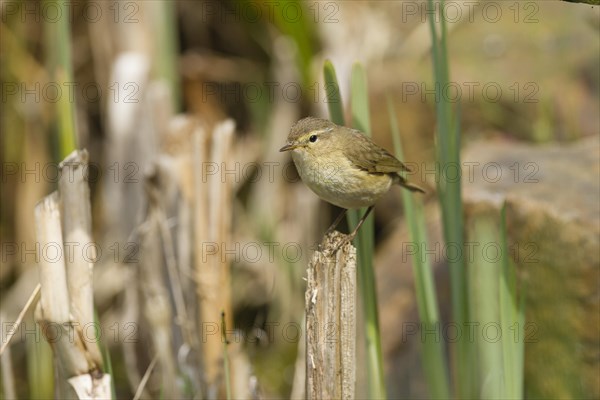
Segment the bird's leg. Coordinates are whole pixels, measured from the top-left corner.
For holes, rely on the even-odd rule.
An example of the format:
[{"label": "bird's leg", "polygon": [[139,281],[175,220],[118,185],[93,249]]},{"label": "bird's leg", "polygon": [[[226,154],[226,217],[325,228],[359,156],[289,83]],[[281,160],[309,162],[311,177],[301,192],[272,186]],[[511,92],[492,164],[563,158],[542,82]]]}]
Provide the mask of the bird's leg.
[{"label": "bird's leg", "polygon": [[338,242],[337,246],[335,248],[334,253],[335,253],[343,246],[347,243],[349,243],[353,240],[357,233],[359,229],[366,219],[372,210],[374,206],[370,206],[367,210],[363,216],[359,221],[355,229],[343,239],[342,240]]},{"label": "bird's leg", "polygon": [[337,226],[341,221],[346,214],[347,210],[348,209],[343,209],[343,210],[338,216],[333,223],[327,230],[325,234],[325,236],[329,235],[330,233],[334,231]]},{"label": "bird's leg", "polygon": [[364,215],[359,221],[356,227],[348,236],[348,241],[352,241],[356,235],[359,229],[369,215],[372,210],[374,207],[372,204],[367,210]]}]

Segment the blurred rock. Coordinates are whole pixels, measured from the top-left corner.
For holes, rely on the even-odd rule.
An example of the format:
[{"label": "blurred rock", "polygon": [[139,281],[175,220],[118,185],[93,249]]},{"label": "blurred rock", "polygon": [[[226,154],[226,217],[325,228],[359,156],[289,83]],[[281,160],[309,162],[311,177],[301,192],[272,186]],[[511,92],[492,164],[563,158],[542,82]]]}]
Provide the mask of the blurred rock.
[{"label": "blurred rock", "polygon": [[[590,137],[568,145],[552,145],[534,146],[506,140],[490,140],[471,143],[463,153],[463,186],[466,226],[477,217],[491,216],[499,221],[501,204],[506,200],[507,226],[509,249],[518,269],[520,292],[526,296],[525,362],[525,398],[598,398],[600,394],[598,372],[600,365],[599,333],[600,223],[599,194],[600,158],[598,137]],[[407,246],[411,243],[406,224],[402,219],[380,245],[375,262],[383,349],[389,398],[427,398],[428,392],[422,369],[420,349],[421,336],[412,269],[412,256],[407,254]],[[438,205],[430,202],[425,208],[428,237],[427,251],[434,270],[442,326],[450,321],[450,292],[448,271],[445,266],[441,220]]]},{"label": "blurred rock", "polygon": [[[558,1],[535,2],[535,12],[523,8],[534,3],[523,3],[518,16],[514,13],[514,2],[494,2],[500,17],[493,22],[486,18],[480,3],[474,7],[479,9],[471,13],[465,10],[458,13],[458,24],[450,24],[449,48],[451,80],[447,97],[460,103],[465,137],[479,137],[495,134],[500,131],[515,138],[532,142],[565,141],[595,135],[600,129],[598,55],[600,43],[597,38],[600,9]],[[378,31],[387,27],[386,18],[390,19],[389,46],[380,58],[364,57],[361,53],[354,55],[346,40],[335,40],[337,45],[348,59],[365,61],[369,76],[372,131],[377,142],[389,149],[393,149],[389,135],[386,95],[391,93],[397,105],[397,115],[408,161],[418,161],[433,148],[431,113],[436,102],[430,91],[433,89],[428,29],[421,14],[427,7],[420,2],[369,2],[368,6],[386,8],[385,19],[379,21]],[[342,11],[350,3],[362,13],[369,12],[357,2],[343,2]],[[466,7],[469,2],[449,2],[447,8]],[[329,51],[335,65],[339,67],[334,51]],[[419,12],[413,13],[414,6]]]},{"label": "blurred rock", "polygon": [[499,215],[502,203],[506,201],[506,214],[509,249],[517,266],[520,292],[526,296],[525,364],[525,398],[600,398],[600,349],[598,345],[600,338],[600,285],[600,214],[599,210],[600,174],[599,138],[595,136],[567,145],[533,146],[496,140],[478,142],[470,145],[463,153],[463,189],[467,222],[490,213]]}]

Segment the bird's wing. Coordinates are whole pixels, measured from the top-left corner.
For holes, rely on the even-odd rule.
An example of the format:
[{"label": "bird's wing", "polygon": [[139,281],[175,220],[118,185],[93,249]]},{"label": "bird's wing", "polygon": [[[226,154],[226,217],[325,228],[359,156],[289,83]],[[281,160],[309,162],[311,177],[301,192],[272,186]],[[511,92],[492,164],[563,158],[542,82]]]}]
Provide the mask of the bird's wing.
[{"label": "bird's wing", "polygon": [[405,165],[384,149],[373,142],[359,131],[353,130],[351,140],[352,145],[345,145],[342,150],[344,154],[356,167],[372,173],[390,173],[409,170]]}]

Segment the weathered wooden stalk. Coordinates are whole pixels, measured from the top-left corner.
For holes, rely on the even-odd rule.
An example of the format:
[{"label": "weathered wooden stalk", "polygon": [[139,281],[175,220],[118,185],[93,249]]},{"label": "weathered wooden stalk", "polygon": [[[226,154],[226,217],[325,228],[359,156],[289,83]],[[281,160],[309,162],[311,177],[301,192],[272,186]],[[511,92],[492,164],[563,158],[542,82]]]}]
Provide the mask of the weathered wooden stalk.
[{"label": "weathered wooden stalk", "polygon": [[222,173],[222,169],[231,168],[235,125],[232,120],[226,120],[216,125],[211,135],[200,129],[195,133],[194,154],[194,236],[195,256],[194,265],[200,317],[200,335],[204,376],[207,389],[207,398],[212,399],[224,396],[223,387],[223,347],[221,330],[221,313],[224,312],[229,326],[233,326],[230,295],[230,267],[225,250],[232,248],[231,224],[233,187],[231,178]]},{"label": "weathered wooden stalk", "polygon": [[89,354],[90,360],[98,369],[102,369],[102,357],[97,338],[91,335],[97,332],[94,316],[93,285],[93,266],[97,256],[95,244],[92,238],[92,223],[89,186],[87,181],[88,165],[88,153],[86,149],[79,151],[74,151],[59,164],[61,173],[59,181],[60,200],[60,211],[64,243],[73,247],[74,251],[67,251],[65,259],[67,283],[73,317],[80,325],[78,329],[85,342],[86,350]]},{"label": "weathered wooden stalk", "polygon": [[307,287],[305,296],[306,306],[306,395],[308,399],[353,399],[355,395],[356,361],[356,249],[349,242],[337,249],[339,243],[345,236],[337,232],[333,232],[325,237],[319,249],[314,254],[308,266]]},{"label": "weathered wooden stalk", "polygon": [[62,396],[69,398],[110,398],[110,376],[101,372],[102,360],[96,337],[89,336],[94,322],[92,288],[92,270],[94,255],[84,251],[92,246],[91,231],[91,215],[89,201],[89,191],[85,174],[87,163],[87,151],[74,151],[60,164],[61,176],[59,182],[60,194],[55,192],[44,198],[35,208],[35,215],[38,251],[38,262],[41,292],[41,298],[36,311],[36,318],[45,337],[51,345],[57,357],[60,375],[64,380],[58,381]]}]

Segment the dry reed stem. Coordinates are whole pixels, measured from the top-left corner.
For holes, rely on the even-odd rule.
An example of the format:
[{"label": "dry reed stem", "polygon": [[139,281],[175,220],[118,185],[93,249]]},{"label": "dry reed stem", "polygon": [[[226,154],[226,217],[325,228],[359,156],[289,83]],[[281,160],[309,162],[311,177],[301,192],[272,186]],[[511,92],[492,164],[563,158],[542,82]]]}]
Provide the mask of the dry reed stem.
[{"label": "dry reed stem", "polygon": [[151,163],[157,153],[157,142],[156,133],[150,123],[151,115],[146,97],[151,66],[150,60],[145,54],[138,52],[124,52],[115,56],[111,69],[110,81],[136,88],[136,101],[108,101],[106,113],[107,117],[107,139],[105,143],[106,164],[110,173],[106,174],[103,193],[104,220],[108,229],[106,234],[109,242],[124,243],[143,217],[144,193],[140,177],[144,171]]},{"label": "dry reed stem", "polygon": [[[38,283],[24,306],[19,314],[12,327],[9,331],[0,349],[0,356],[2,356],[12,338],[15,334],[22,320],[34,301],[36,301],[41,288],[41,285]],[[4,322],[4,318],[0,318],[0,321]]]},{"label": "dry reed stem", "polygon": [[85,374],[77,376],[68,379],[68,382],[75,391],[79,399],[111,399],[111,376],[108,374],[104,374],[99,377],[95,377],[89,374]]},{"label": "dry reed stem", "polygon": [[158,360],[158,356],[156,355],[155,355],[152,360],[145,372],[143,377],[139,385],[136,390],[133,400],[137,400],[141,398],[141,397],[144,392],[145,387]]},{"label": "dry reed stem", "polygon": [[[216,126],[212,133],[210,147],[206,135],[200,128],[195,134],[194,163],[195,201],[194,205],[195,253],[195,274],[199,306],[203,364],[204,374],[208,388],[208,398],[217,397],[219,390],[219,379],[223,376],[222,359],[222,347],[220,327],[221,313],[225,312],[228,325],[232,325],[231,314],[229,263],[224,250],[231,248],[232,183],[231,178],[227,179],[221,173],[221,169],[230,164],[235,125],[232,120],[226,120]],[[217,174],[206,174],[206,167],[209,163],[219,169]]]},{"label": "dry reed stem", "polygon": [[[7,346],[2,346],[7,350],[4,352],[0,352],[0,370],[3,395],[5,399],[16,399],[16,387],[11,355],[11,349]],[[0,311],[0,322],[4,328],[5,317],[2,311]],[[34,294],[29,299],[36,297],[39,290],[39,285],[38,285]],[[15,324],[12,333],[15,333],[20,321]],[[5,345],[9,343],[12,334],[9,334]],[[28,308],[28,304],[24,309],[24,310]]]},{"label": "dry reed stem", "polygon": [[[70,319],[69,303],[65,264],[62,254],[64,254],[60,216],[58,192],[53,192],[42,200],[35,208],[36,233],[38,246],[47,250],[39,259],[38,269],[41,287],[41,305],[45,320],[61,323],[68,323]],[[50,255],[48,249],[53,249],[54,254]]]},{"label": "dry reed stem", "polygon": [[161,169],[155,169],[153,174],[146,179],[146,184],[148,204],[148,213],[140,231],[140,244],[139,280],[143,301],[143,313],[150,326],[154,352],[157,354],[161,371],[161,387],[166,398],[179,398],[180,394],[176,383],[178,374],[176,361],[173,352],[172,322],[173,318],[169,291],[164,280],[165,253],[161,236],[161,226],[162,212],[160,207],[162,188],[160,183]]},{"label": "dry reed stem", "polygon": [[[90,260],[96,259],[95,248],[93,241],[91,229],[92,225],[91,216],[90,193],[86,175],[88,162],[88,154],[86,150],[75,150],[59,164],[60,172],[59,184],[62,224],[64,242],[74,246],[75,251],[69,253],[65,258],[67,283],[73,317],[80,325],[75,327],[79,335],[84,336],[81,330],[95,325],[93,294],[93,264]],[[85,342],[86,349],[93,363],[98,369],[102,369],[102,358],[100,349],[95,338],[88,338]]]},{"label": "dry reed stem", "polygon": [[[63,379],[58,382],[59,387],[66,388],[60,395],[66,398],[99,398],[108,393],[110,398],[110,377],[99,370],[87,348],[87,344],[78,328],[81,328],[79,322],[72,319],[65,261],[65,252],[63,241],[58,193],[54,192],[50,195],[45,197],[35,208],[35,216],[37,239],[40,253],[38,259],[39,274],[41,289],[41,299],[36,310],[36,319],[40,326],[43,334],[50,344],[58,360],[60,376],[68,380],[68,386]],[[51,248],[57,253],[49,253]]]},{"label": "dry reed stem", "polygon": [[93,264],[89,260],[96,257],[85,249],[94,249],[91,234],[91,216],[89,190],[85,173],[88,160],[87,150],[72,152],[60,165],[59,194],[55,192],[43,199],[35,208],[35,216],[37,239],[40,253],[38,259],[41,299],[36,310],[36,319],[59,361],[59,373],[66,380],[59,380],[58,385],[61,390],[61,395],[70,398],[111,398],[110,376],[101,372],[102,358],[96,338],[86,336],[90,326],[94,326],[93,283]]},{"label": "dry reed stem", "polygon": [[[136,275],[128,279],[129,284],[124,287],[123,294],[123,309],[119,324],[117,324],[119,337],[125,337],[126,333],[124,329],[139,320],[141,296]],[[125,372],[130,388],[138,388],[142,379],[140,372],[140,361],[137,356],[136,351],[136,340],[120,340],[124,360]],[[148,399],[150,396],[145,390],[143,396]]]},{"label": "dry reed stem", "polygon": [[[41,299],[39,304],[41,308],[41,320],[37,320],[41,327],[44,335],[50,343],[59,360],[66,377],[77,376],[88,372],[89,368],[79,336],[70,331],[72,324],[70,309],[70,302],[67,281],[62,232],[61,228],[58,192],[54,192],[42,200],[35,208],[35,215],[38,245],[40,249],[47,249],[39,258],[39,275],[41,287]],[[51,255],[48,249],[54,249],[55,253]],[[77,340],[70,340],[71,337]]]},{"label": "dry reed stem", "polygon": [[167,270],[172,294],[174,300],[176,316],[176,324],[181,327],[181,332],[183,337],[183,341],[189,345],[194,342],[193,335],[193,328],[190,323],[184,296],[182,284],[175,252],[173,238],[170,231],[165,213],[162,209],[159,213],[158,220]]},{"label": "dry reed stem", "polygon": [[236,373],[231,373],[231,395],[232,399],[253,399],[252,384],[253,367],[242,341],[234,341],[228,344],[227,355],[228,353],[230,370]]},{"label": "dry reed stem", "polygon": [[351,399],[355,398],[356,358],[356,250],[351,243],[346,243],[337,250],[338,244],[346,237],[337,231],[326,236],[321,244],[321,249],[315,252],[309,264],[307,274],[307,288],[305,296],[306,307],[306,394],[308,399]]}]

